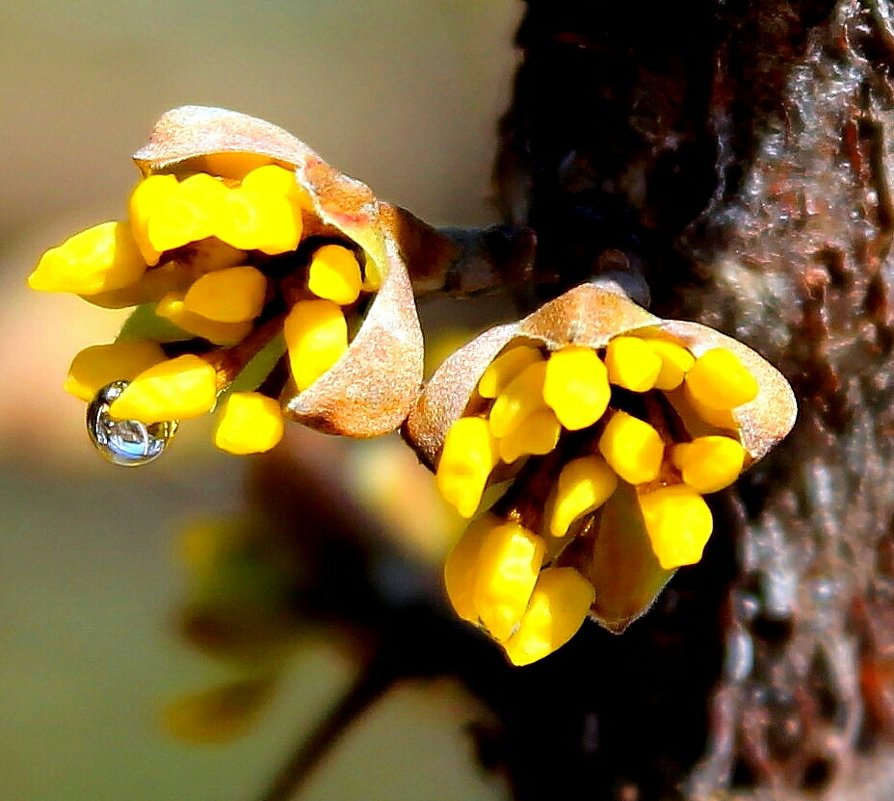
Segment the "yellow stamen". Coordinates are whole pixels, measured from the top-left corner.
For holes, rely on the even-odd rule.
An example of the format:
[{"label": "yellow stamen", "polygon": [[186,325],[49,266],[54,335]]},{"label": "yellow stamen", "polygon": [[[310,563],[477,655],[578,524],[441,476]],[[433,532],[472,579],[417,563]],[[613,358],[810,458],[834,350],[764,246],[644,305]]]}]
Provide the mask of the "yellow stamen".
[{"label": "yellow stamen", "polygon": [[483,537],[477,559],[477,576],[474,594],[474,605],[479,619],[493,637],[503,643],[512,635],[527,607],[539,573],[545,551],[545,545],[543,540],[517,523],[506,522],[489,530]]},{"label": "yellow stamen", "polygon": [[147,266],[139,250],[128,225],[120,222],[107,222],[78,233],[59,246],[48,250],[41,258],[37,266],[28,279],[29,286],[35,290],[49,292],[69,292],[82,295],[92,295],[129,286],[137,282],[146,270]]},{"label": "yellow stamen", "polygon": [[485,514],[470,523],[462,535],[447,555],[444,567],[445,588],[449,599],[458,616],[463,619],[478,625],[478,615],[475,605],[475,588],[477,579],[481,546],[487,534],[503,522],[492,514]]},{"label": "yellow stamen", "polygon": [[716,492],[732,484],[742,471],[746,452],[740,443],[728,436],[701,436],[688,443],[681,443],[673,446],[670,453],[671,461],[681,472],[683,481],[701,494]]},{"label": "yellow stamen", "polygon": [[81,351],[73,358],[63,389],[83,401],[91,401],[101,388],[116,380],[130,380],[148,368],[163,361],[167,358],[161,347],[155,342],[144,339],[127,342],[120,342],[89,347]]},{"label": "yellow stamen", "polygon": [[686,374],[694,364],[695,358],[687,349],[682,346],[670,341],[656,338],[650,338],[645,340],[649,346],[661,360],[661,368],[655,382],[655,388],[665,391],[673,390],[680,386]]},{"label": "yellow stamen", "polygon": [[549,355],[543,390],[543,401],[553,410],[563,427],[570,430],[578,430],[592,425],[605,413],[610,397],[607,369],[594,350],[579,346],[568,346]]},{"label": "yellow stamen", "polygon": [[239,266],[207,273],[199,277],[189,288],[184,298],[184,305],[187,310],[211,320],[228,323],[235,323],[251,321],[261,313],[264,305],[267,283],[265,276],[257,269],[251,266]]},{"label": "yellow stamen", "polygon": [[564,537],[574,521],[598,509],[612,494],[617,486],[617,475],[600,456],[592,455],[578,458],[567,463],[560,472],[554,492],[547,505],[548,531],[555,537]]},{"label": "yellow stamen", "polygon": [[606,349],[605,363],[607,368],[609,381],[613,384],[637,392],[646,392],[654,387],[662,366],[662,360],[642,338],[630,336],[618,336],[610,341]]},{"label": "yellow stamen", "polygon": [[243,322],[229,323],[212,320],[192,312],[187,308],[182,294],[174,292],[166,295],[157,303],[155,311],[156,315],[169,320],[182,330],[219,345],[231,345],[239,342],[252,330],[252,322]]},{"label": "yellow stamen", "polygon": [[538,361],[529,365],[519,373],[493,403],[489,417],[492,433],[499,438],[507,436],[525,419],[532,413],[544,407],[543,389],[547,363],[543,361]]},{"label": "yellow stamen", "polygon": [[436,479],[439,490],[444,498],[455,507],[461,516],[467,518],[472,517],[480,504],[482,494],[491,471],[497,462],[497,444],[490,431],[487,421],[476,417],[467,417],[456,420],[448,431],[437,467]]},{"label": "yellow stamen", "polygon": [[663,443],[657,431],[649,424],[624,412],[618,411],[612,416],[599,440],[598,447],[610,466],[623,479],[632,485],[651,481],[658,477],[664,450]]},{"label": "yellow stamen", "polygon": [[496,398],[502,393],[513,379],[527,366],[542,359],[542,355],[538,349],[525,345],[521,345],[502,352],[487,368],[479,381],[478,392],[483,398]]},{"label": "yellow stamen", "polygon": [[147,239],[154,250],[160,253],[215,235],[215,226],[221,218],[228,189],[221,181],[205,173],[196,173],[183,180],[151,213],[147,222]]},{"label": "yellow stamen", "polygon": [[275,400],[256,392],[234,392],[228,397],[215,432],[214,441],[217,447],[230,453],[241,455],[268,451],[278,444],[284,433],[283,417],[279,403]]},{"label": "yellow stamen", "polygon": [[284,322],[284,333],[292,374],[299,391],[306,389],[335,364],[348,349],[347,324],[342,310],[338,305],[326,300],[296,302]]},{"label": "yellow stamen", "polygon": [[524,455],[543,455],[553,450],[557,444],[561,430],[561,426],[552,410],[544,407],[527,416],[522,424],[518,426],[505,437],[499,440],[499,451],[501,460],[506,463],[510,463]]},{"label": "yellow stamen", "polygon": [[216,402],[217,382],[215,369],[206,360],[191,354],[187,354],[153,366],[137,375],[110,406],[109,413],[115,419],[135,419],[147,423],[185,419],[201,416],[211,410]]},{"label": "yellow stamen", "polygon": [[713,520],[710,510],[701,495],[685,484],[664,487],[639,496],[639,503],[646,529],[654,552],[662,568],[670,570],[699,561],[713,528]]},{"label": "yellow stamen", "polygon": [[755,378],[732,351],[725,348],[714,348],[700,356],[686,375],[685,383],[688,390],[697,401],[712,409],[731,410],[754,399],[758,393],[758,385]]},{"label": "yellow stamen", "polygon": [[579,573],[571,567],[546,568],[541,572],[526,611],[522,617],[518,629],[503,645],[510,662],[518,666],[532,663],[552,653],[568,641],[582,625],[595,598],[594,587]]},{"label": "yellow stamen", "polygon": [[361,289],[362,281],[360,266],[353,252],[347,248],[335,244],[323,246],[314,252],[309,268],[308,277],[308,288],[317,296],[342,305],[352,304],[358,297]]},{"label": "yellow stamen", "polygon": [[161,252],[152,246],[148,236],[148,224],[151,217],[157,210],[165,206],[170,198],[177,192],[178,182],[175,176],[168,174],[163,175],[150,175],[139,183],[132,192],[128,203],[130,222],[134,237],[146,263],[151,266],[157,265]]}]

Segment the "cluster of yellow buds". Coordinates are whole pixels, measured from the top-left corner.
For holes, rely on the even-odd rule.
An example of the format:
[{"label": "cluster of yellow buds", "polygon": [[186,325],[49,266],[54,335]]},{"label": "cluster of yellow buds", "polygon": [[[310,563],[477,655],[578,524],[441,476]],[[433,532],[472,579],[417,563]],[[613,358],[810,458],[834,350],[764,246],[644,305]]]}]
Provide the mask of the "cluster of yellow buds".
[{"label": "cluster of yellow buds", "polygon": [[[471,523],[446,560],[446,592],[459,615],[479,626],[503,646],[512,663],[527,664],[548,655],[571,637],[590,613],[610,629],[620,630],[645,609],[675,569],[698,561],[713,529],[712,513],[702,495],[723,489],[789,429],[794,419],[794,403],[783,379],[762,359],[739,343],[696,324],[660,321],[616,293],[587,284],[549,304],[519,324],[496,328],[444,363],[407,423],[408,434],[434,466],[440,492],[464,518],[472,518],[483,505],[491,507]],[[466,388],[464,398],[456,392],[457,381]]]},{"label": "cluster of yellow buds", "polygon": [[[379,205],[366,186],[333,170],[304,145],[276,126],[231,112],[190,107],[168,112],[158,123],[148,145],[134,157],[144,176],[130,195],[127,221],[103,223],[80,233],[44,254],[28,282],[39,291],[75,293],[102,307],[138,307],[116,342],[87,348],[74,358],[64,388],[87,402],[113,382],[126,382],[107,406],[111,420],[151,424],[197,417],[222,406],[214,442],[225,451],[241,454],[268,451],[283,437],[283,414],[326,430],[367,437],[396,428],[415,396],[421,378],[422,348],[408,276],[379,213]],[[395,369],[372,372],[364,354],[348,357],[353,340]],[[365,341],[364,328],[375,329],[375,343]],[[273,370],[281,357],[290,370]]]}]

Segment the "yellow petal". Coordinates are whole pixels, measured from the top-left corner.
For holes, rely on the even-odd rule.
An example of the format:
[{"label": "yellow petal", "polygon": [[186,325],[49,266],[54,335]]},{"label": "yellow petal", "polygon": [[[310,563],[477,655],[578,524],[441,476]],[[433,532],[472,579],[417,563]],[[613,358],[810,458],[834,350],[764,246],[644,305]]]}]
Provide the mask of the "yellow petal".
[{"label": "yellow petal", "polygon": [[552,408],[563,427],[570,430],[578,430],[593,425],[604,413],[611,397],[606,368],[594,350],[578,346],[568,346],[550,355],[547,365],[543,393],[544,402]]},{"label": "yellow petal", "polygon": [[683,381],[685,375],[694,364],[695,358],[686,348],[673,342],[656,338],[650,338],[645,340],[649,346],[661,361],[661,368],[655,382],[655,388],[665,391],[676,389]]},{"label": "yellow petal", "polygon": [[252,322],[225,323],[211,320],[195,313],[186,308],[184,296],[176,292],[165,295],[157,304],[155,310],[156,315],[169,320],[181,329],[218,345],[232,345],[241,341],[252,330]]},{"label": "yellow petal", "polygon": [[687,485],[681,484],[664,487],[641,495],[638,500],[647,532],[654,552],[662,568],[671,569],[698,562],[713,529],[713,520],[710,510],[701,495]]},{"label": "yellow petal", "polygon": [[635,392],[646,392],[654,387],[662,366],[662,360],[642,338],[630,336],[618,336],[610,341],[606,349],[605,363],[607,368],[609,381],[613,384]]},{"label": "yellow petal", "polygon": [[482,494],[491,471],[497,461],[497,445],[486,420],[475,417],[464,417],[455,421],[447,433],[436,473],[436,482],[442,496],[465,518],[472,518],[480,503]]},{"label": "yellow petal", "polygon": [[501,460],[506,463],[510,463],[524,455],[543,455],[548,453],[556,447],[561,431],[561,426],[553,411],[547,407],[536,411],[526,417],[522,425],[518,426],[505,437],[499,440],[499,451]]},{"label": "yellow petal", "polygon": [[620,410],[614,414],[606,426],[599,440],[598,448],[612,469],[623,479],[633,485],[651,481],[658,477],[664,450],[663,443],[657,431],[649,424]]},{"label": "yellow petal", "polygon": [[166,355],[158,343],[144,339],[127,342],[119,342],[88,347],[77,354],[71,364],[64,386],[65,391],[85,401],[91,401],[99,390],[115,380],[130,380],[140,373],[152,366],[166,360]]},{"label": "yellow petal", "polygon": [[544,407],[543,388],[547,364],[543,361],[537,361],[524,368],[510,383],[494,402],[489,415],[492,434],[499,438],[507,436],[526,418],[533,412]]},{"label": "yellow petal", "polygon": [[347,248],[335,244],[323,246],[314,252],[308,271],[308,288],[318,297],[329,300],[341,305],[348,305],[357,300],[361,289],[362,281],[360,266],[353,252]]},{"label": "yellow petal", "polygon": [[712,435],[695,438],[691,443],[682,443],[672,446],[670,455],[672,463],[681,471],[683,481],[701,494],[716,492],[732,484],[742,471],[745,457],[745,450],[739,442],[729,437]]},{"label": "yellow petal", "polygon": [[267,285],[266,276],[253,266],[238,266],[207,273],[199,277],[185,293],[184,304],[187,310],[211,320],[232,323],[251,321],[257,317],[263,309]]},{"label": "yellow petal", "polygon": [[214,437],[215,445],[222,450],[239,455],[266,452],[276,446],[282,438],[284,431],[282,412],[278,401],[256,392],[235,392],[229,395],[220,416]]},{"label": "yellow petal", "polygon": [[335,364],[348,349],[347,324],[342,310],[338,305],[326,300],[300,301],[290,311],[284,323],[284,335],[287,345],[291,371],[298,389],[302,391],[312,384]]},{"label": "yellow petal", "polygon": [[698,402],[712,409],[731,410],[738,406],[751,401],[758,395],[758,385],[756,379],[733,352],[725,348],[715,348],[707,351],[697,359],[687,374],[685,382],[687,389]]},{"label": "yellow petal", "polygon": [[571,567],[546,568],[541,572],[526,611],[522,617],[518,629],[503,645],[510,662],[518,666],[532,663],[553,652],[570,640],[583,623],[595,598],[594,587],[579,573]]},{"label": "yellow petal", "polygon": [[538,349],[525,345],[520,345],[505,351],[496,358],[487,368],[479,381],[478,392],[483,398],[495,398],[502,393],[512,380],[527,366],[542,359],[542,355]]},{"label": "yellow petal", "polygon": [[130,197],[128,206],[131,229],[138,246],[147,264],[153,266],[158,263],[161,253],[152,246],[148,234],[148,224],[151,217],[158,209],[162,208],[177,191],[178,182],[175,176],[168,174],[163,175],[151,175],[137,184]]},{"label": "yellow petal", "polygon": [[215,370],[208,362],[193,354],[188,354],[154,365],[136,376],[109,408],[110,415],[117,420],[135,419],[148,424],[161,421],[186,419],[200,416],[210,411],[216,402],[217,390],[217,379]]},{"label": "yellow petal", "polygon": [[125,287],[137,282],[146,270],[147,266],[139,250],[128,225],[120,222],[107,222],[78,233],[59,246],[48,250],[41,258],[36,268],[28,278],[28,284],[33,290],[49,292],[69,292],[81,295],[92,295]]},{"label": "yellow petal", "polygon": [[603,459],[595,455],[591,455],[572,460],[563,467],[557,480],[556,488],[547,505],[548,531],[555,537],[565,536],[573,522],[599,508],[612,494],[617,486],[617,477],[615,473]]},{"label": "yellow petal", "polygon": [[507,522],[491,529],[484,535],[478,555],[477,576],[474,594],[474,604],[478,618],[492,636],[500,642],[507,640],[514,631],[526,609],[537,579],[545,551],[545,545],[542,539],[515,522]]}]

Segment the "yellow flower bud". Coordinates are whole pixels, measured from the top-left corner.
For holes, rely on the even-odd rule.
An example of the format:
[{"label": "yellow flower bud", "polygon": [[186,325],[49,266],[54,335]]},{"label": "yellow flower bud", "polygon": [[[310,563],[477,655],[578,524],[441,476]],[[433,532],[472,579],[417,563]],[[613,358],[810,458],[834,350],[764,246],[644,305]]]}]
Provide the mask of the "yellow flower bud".
[{"label": "yellow flower bud", "polygon": [[219,345],[232,345],[241,341],[253,329],[250,321],[245,322],[229,323],[215,321],[194,313],[187,308],[182,294],[174,292],[166,295],[157,303],[155,310],[157,316],[169,320],[180,329]]},{"label": "yellow flower bud", "polygon": [[314,252],[308,271],[308,289],[319,297],[341,305],[348,305],[357,300],[362,286],[362,279],[360,266],[353,252],[347,248],[335,244],[323,246]]},{"label": "yellow flower bud", "polygon": [[147,424],[157,422],[186,419],[200,416],[210,411],[216,402],[217,390],[217,375],[211,364],[196,355],[188,354],[154,365],[136,376],[109,408],[110,415],[116,420],[135,419]]},{"label": "yellow flower bud", "polygon": [[659,473],[664,451],[663,443],[657,431],[649,424],[624,412],[618,411],[611,417],[598,443],[598,448],[612,469],[623,479],[632,484],[644,483],[656,479]]},{"label": "yellow flower bud", "polygon": [[214,235],[217,222],[222,217],[222,209],[228,189],[221,181],[205,173],[197,173],[188,177],[178,184],[175,190],[164,196],[164,202],[159,202],[147,219],[147,241],[155,251],[162,253]]},{"label": "yellow flower bud", "polygon": [[478,508],[488,478],[497,461],[497,444],[491,434],[487,421],[476,416],[457,419],[447,433],[436,473],[436,480],[441,495],[456,508],[461,517],[470,518]]},{"label": "yellow flower bud", "polygon": [[672,446],[670,454],[672,463],[681,471],[683,481],[701,494],[716,492],[730,485],[737,479],[743,468],[746,452],[739,442],[727,436],[700,436],[689,443],[682,443]]},{"label": "yellow flower bud", "polygon": [[617,486],[617,476],[603,459],[595,455],[578,458],[565,464],[558,477],[556,487],[547,505],[548,530],[554,537],[563,537],[575,520],[599,508],[612,494]]},{"label": "yellow flower bud", "polygon": [[606,368],[593,349],[579,346],[568,346],[551,354],[548,361],[543,389],[543,401],[553,410],[563,427],[570,430],[578,430],[592,425],[605,413],[610,397],[610,390]]},{"label": "yellow flower bud", "polygon": [[128,206],[131,227],[134,237],[146,263],[153,266],[157,264],[162,253],[151,245],[148,234],[148,222],[152,215],[160,208],[164,206],[177,190],[178,182],[175,176],[168,174],[163,175],[151,175],[137,184],[130,197]]},{"label": "yellow flower bud", "polygon": [[490,363],[480,378],[478,386],[478,393],[484,398],[496,398],[502,393],[513,379],[527,366],[542,359],[542,355],[538,349],[528,346],[520,345],[505,351]]},{"label": "yellow flower bud", "polygon": [[546,362],[538,360],[525,368],[511,381],[502,394],[494,401],[489,417],[492,433],[499,438],[507,436],[533,412],[544,407],[543,390],[546,368]]},{"label": "yellow flower bud", "polygon": [[326,300],[298,302],[290,311],[284,323],[284,332],[292,374],[299,390],[306,389],[333,366],[348,349],[347,324],[342,310],[338,305]]},{"label": "yellow flower bud", "polygon": [[500,642],[505,642],[514,631],[527,607],[540,570],[545,552],[545,545],[543,540],[517,523],[506,522],[489,530],[483,537],[477,559],[477,575],[474,593],[474,604],[478,618],[492,636]]},{"label": "yellow flower bud", "polygon": [[291,251],[297,247],[302,232],[300,211],[296,214],[294,207],[283,197],[258,193],[241,187],[228,189],[222,199],[218,215],[214,220],[214,236],[239,250],[257,250],[272,255]]},{"label": "yellow flower bud", "polygon": [[655,387],[660,390],[669,391],[677,388],[683,382],[685,375],[694,364],[695,358],[685,347],[664,339],[654,338],[649,338],[645,340],[648,345],[661,360],[661,367],[655,382]]},{"label": "yellow flower bud", "polygon": [[264,452],[270,450],[278,444],[284,433],[284,426],[281,408],[278,401],[256,392],[234,392],[226,400],[214,437],[215,445],[222,450],[239,455]]},{"label": "yellow flower bud", "polygon": [[507,655],[513,664],[520,666],[532,663],[548,655],[566,643],[578,630],[585,620],[595,597],[594,587],[578,572],[570,567],[551,567],[542,571],[530,599],[527,610],[522,617],[517,631],[503,644]]},{"label": "yellow flower bud", "polygon": [[267,285],[266,276],[253,266],[238,266],[207,273],[199,277],[189,288],[184,297],[184,305],[187,310],[210,320],[228,323],[238,323],[254,320],[263,310]]},{"label": "yellow flower bud", "polygon": [[448,598],[459,617],[477,625],[478,615],[474,600],[481,546],[486,535],[501,524],[500,519],[490,514],[485,514],[470,523],[462,535],[453,546],[446,558],[444,568],[445,587]]},{"label": "yellow flower bud", "polygon": [[609,380],[611,383],[635,392],[646,392],[654,387],[662,366],[662,360],[643,339],[633,336],[619,336],[612,339],[607,345],[605,360]]},{"label": "yellow flower bud", "polygon": [[89,347],[79,352],[73,360],[63,387],[65,391],[85,401],[91,401],[99,390],[113,381],[120,380],[130,381],[137,375],[152,366],[166,360],[166,355],[158,343],[145,339],[126,342],[119,342]]},{"label": "yellow flower bud", "polygon": [[687,389],[698,402],[713,409],[730,410],[754,399],[758,392],[758,385],[755,378],[732,351],[725,348],[714,348],[707,351],[697,359],[687,374],[685,382]]},{"label": "yellow flower bud", "polygon": [[685,484],[664,487],[641,495],[638,499],[646,530],[654,552],[662,568],[669,570],[698,562],[713,529],[713,519],[709,508],[700,494]]},{"label": "yellow flower bud", "polygon": [[543,455],[548,453],[556,447],[561,431],[561,426],[553,411],[547,407],[536,411],[527,416],[522,425],[518,426],[505,437],[499,440],[499,451],[501,460],[507,464],[512,462],[524,455]]},{"label": "yellow flower bud", "polygon": [[93,227],[71,237],[62,244],[44,253],[35,269],[28,278],[28,285],[35,290],[49,292],[69,292],[81,295],[92,295],[129,286],[137,282],[146,270],[147,266],[128,225],[120,222],[108,222]]}]

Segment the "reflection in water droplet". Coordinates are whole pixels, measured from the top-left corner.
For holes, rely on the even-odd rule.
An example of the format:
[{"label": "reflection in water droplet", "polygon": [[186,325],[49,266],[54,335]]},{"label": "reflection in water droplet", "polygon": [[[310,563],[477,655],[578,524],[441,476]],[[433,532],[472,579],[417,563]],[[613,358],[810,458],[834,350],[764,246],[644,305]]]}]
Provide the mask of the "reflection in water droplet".
[{"label": "reflection in water droplet", "polygon": [[154,460],[162,453],[178,427],[178,421],[170,421],[148,424],[135,420],[115,420],[107,413],[111,404],[123,391],[129,382],[115,381],[102,388],[87,408],[87,430],[92,442],[101,455],[115,464],[125,466],[139,466]]}]

